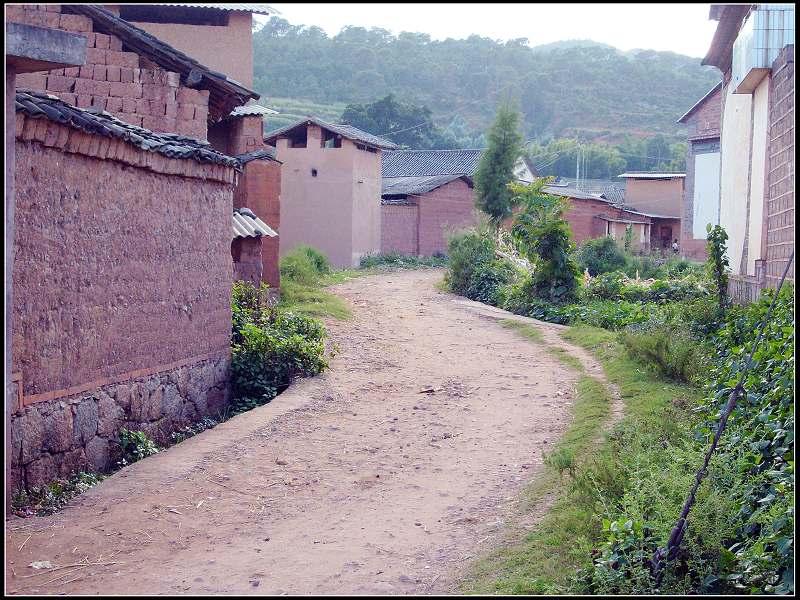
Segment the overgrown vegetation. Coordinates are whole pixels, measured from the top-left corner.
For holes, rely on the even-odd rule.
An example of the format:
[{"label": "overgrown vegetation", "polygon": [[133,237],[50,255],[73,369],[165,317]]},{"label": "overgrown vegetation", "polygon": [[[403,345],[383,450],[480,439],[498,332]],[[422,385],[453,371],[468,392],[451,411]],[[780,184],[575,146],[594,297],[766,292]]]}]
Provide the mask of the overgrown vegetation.
[{"label": "overgrown vegetation", "polygon": [[360,269],[390,268],[409,269],[446,267],[448,264],[448,259],[445,255],[439,254],[428,257],[421,257],[410,255],[406,255],[395,252],[374,254],[362,257],[360,261]]},{"label": "overgrown vegetation", "polygon": [[44,516],[52,514],[62,508],[73,498],[89,489],[104,479],[105,475],[92,473],[78,472],[66,478],[57,479],[49,484],[27,490],[23,488],[16,491],[12,498],[12,511],[19,516]]},{"label": "overgrown vegetation", "polygon": [[147,457],[158,453],[159,449],[153,440],[143,431],[133,431],[123,428],[119,432],[119,446],[122,456],[118,462],[116,467],[121,468]]},{"label": "overgrown vegetation", "polygon": [[[352,313],[345,301],[324,289],[325,285],[341,274],[333,273],[328,260],[320,251],[307,246],[300,246],[280,259],[281,286],[279,308],[303,316],[314,318],[330,316],[339,319],[349,319]],[[263,293],[267,293],[266,287]]]}]

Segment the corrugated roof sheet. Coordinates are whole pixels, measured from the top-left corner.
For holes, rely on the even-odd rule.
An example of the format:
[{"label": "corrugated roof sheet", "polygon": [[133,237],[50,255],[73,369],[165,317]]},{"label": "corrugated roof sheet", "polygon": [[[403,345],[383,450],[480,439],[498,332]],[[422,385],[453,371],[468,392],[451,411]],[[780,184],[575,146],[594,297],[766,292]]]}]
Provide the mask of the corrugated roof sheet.
[{"label": "corrugated roof sheet", "polygon": [[91,134],[120,139],[132,144],[143,150],[159,153],[171,158],[182,159],[190,159],[200,162],[222,164],[241,171],[241,163],[235,158],[221,153],[213,149],[208,142],[169,133],[156,133],[146,129],[129,124],[104,111],[94,111],[77,108],[52,95],[18,89],[16,93],[15,109],[30,118],[44,118]]},{"label": "corrugated roof sheet", "polygon": [[274,115],[279,114],[279,112],[270,108],[255,104],[247,104],[249,105],[240,106],[233,109],[228,118],[234,118],[255,115]]},{"label": "corrugated roof sheet", "polygon": [[187,3],[154,3],[154,5],[159,6],[191,7],[196,8],[213,8],[221,10],[234,11],[243,11],[266,15],[273,14],[281,14],[271,7],[265,4],[243,4],[239,3],[219,4]]},{"label": "corrugated roof sheet", "polygon": [[462,178],[466,181],[471,184],[469,177],[462,175],[438,175],[436,176],[406,177],[384,177],[382,180],[382,196],[391,195],[407,195],[422,194],[426,193],[453,181]]},{"label": "corrugated roof sheet", "polygon": [[449,175],[474,175],[483,152],[483,149],[464,149],[462,150],[401,150],[384,153],[382,157],[382,177],[415,177]]},{"label": "corrugated roof sheet", "polygon": [[392,142],[359,129],[351,125],[343,124],[332,124],[313,116],[309,116],[294,123],[270,132],[264,138],[267,142],[272,141],[302,125],[313,124],[338,134],[349,139],[371,146],[384,149],[396,149],[398,146]]},{"label": "corrugated roof sheet", "polygon": [[580,190],[574,188],[564,187],[544,186],[543,191],[549,194],[557,196],[564,197],[587,200],[597,200],[605,202],[609,200],[598,194],[593,194]]},{"label": "corrugated roof sheet", "polygon": [[233,239],[248,237],[256,238],[264,236],[271,237],[279,235],[264,222],[260,219],[249,208],[243,207],[234,209],[232,217],[233,235]]},{"label": "corrugated roof sheet", "polygon": [[252,99],[258,99],[260,95],[225,75],[201,64],[196,60],[145,31],[135,26],[99,5],[83,4],[63,4],[62,11],[84,15],[92,20],[95,32],[110,34],[119,38],[127,48],[149,59],[169,71],[178,72],[181,76],[182,84],[187,85],[187,78],[198,78],[198,82],[193,82],[189,87],[209,90],[209,116],[215,120],[227,117],[235,107],[242,105]]}]

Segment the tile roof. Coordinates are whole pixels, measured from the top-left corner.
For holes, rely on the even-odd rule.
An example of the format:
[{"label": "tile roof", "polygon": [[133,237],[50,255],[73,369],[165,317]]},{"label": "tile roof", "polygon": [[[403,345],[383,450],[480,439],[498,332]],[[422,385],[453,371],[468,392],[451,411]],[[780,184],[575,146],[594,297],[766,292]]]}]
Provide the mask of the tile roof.
[{"label": "tile roof", "polygon": [[458,179],[463,179],[472,187],[472,181],[468,176],[462,175],[439,175],[435,176],[407,177],[384,177],[382,180],[382,196],[393,195],[408,195],[423,194]]},{"label": "tile roof", "polygon": [[685,178],[686,174],[684,173],[669,173],[647,172],[627,172],[616,176],[620,178],[641,179],[666,179]]},{"label": "tile roof", "polygon": [[483,149],[467,149],[465,150],[401,150],[384,153],[382,157],[382,177],[415,177],[445,175],[474,175],[483,152]]},{"label": "tile roof", "polygon": [[233,210],[232,220],[233,234],[233,239],[249,237],[254,238],[258,238],[263,236],[274,237],[278,235],[276,232],[260,219],[249,208],[243,207]]},{"label": "tile roof", "polygon": [[264,159],[273,161],[282,164],[282,161],[277,160],[276,155],[276,148],[266,146],[250,152],[249,152],[236,155],[235,158],[241,162],[239,163],[245,164],[253,160]]},{"label": "tile roof", "polygon": [[143,150],[161,154],[170,158],[194,160],[198,162],[220,164],[241,170],[241,163],[235,158],[221,153],[213,149],[208,142],[169,133],[155,133],[149,130],[129,124],[104,111],[93,111],[77,108],[52,95],[17,89],[15,103],[16,112],[21,112],[30,118],[44,118],[90,134],[120,139],[134,145]]},{"label": "tile roof", "polygon": [[684,123],[689,116],[690,116],[721,88],[722,84],[722,80],[713,87],[701,98],[683,115],[675,123]]},{"label": "tile roof", "polygon": [[81,4],[63,4],[62,11],[84,15],[92,20],[95,32],[113,35],[119,38],[127,49],[147,58],[168,71],[177,72],[181,75],[181,84],[190,87],[209,90],[209,117],[215,121],[227,117],[236,106],[244,105],[249,99],[258,99],[260,95],[232,79],[201,64],[196,60],[143,30],[135,26],[99,5]]},{"label": "tile roof", "polygon": [[242,11],[265,15],[276,14],[281,14],[271,7],[265,4],[252,4],[230,3],[223,4],[185,3],[154,3],[155,6],[191,7],[194,8],[210,8],[228,11]]},{"label": "tile roof", "polygon": [[337,124],[329,123],[313,116],[308,116],[303,119],[291,124],[270,132],[264,137],[265,141],[272,141],[302,125],[313,124],[338,134],[349,139],[371,146],[384,149],[396,149],[398,146],[392,142],[369,133],[347,124]]},{"label": "tile roof", "polygon": [[575,188],[563,187],[545,186],[542,190],[547,193],[552,195],[584,200],[596,200],[605,202],[609,202],[609,200],[600,194],[594,194],[581,190]]}]

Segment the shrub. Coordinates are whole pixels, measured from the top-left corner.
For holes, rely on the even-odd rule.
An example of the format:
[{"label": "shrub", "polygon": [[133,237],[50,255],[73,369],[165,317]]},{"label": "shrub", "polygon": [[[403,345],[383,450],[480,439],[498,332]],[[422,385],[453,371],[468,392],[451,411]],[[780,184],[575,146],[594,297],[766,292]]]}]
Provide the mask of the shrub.
[{"label": "shrub", "polygon": [[499,290],[514,279],[516,268],[508,260],[495,256],[496,244],[493,237],[484,231],[470,230],[452,236],[449,241],[449,267],[446,278],[449,288],[455,293],[477,301],[495,305],[499,303]]},{"label": "shrub", "polygon": [[312,286],[318,283],[322,275],[326,274],[330,272],[330,264],[326,256],[310,246],[299,246],[280,259],[280,269],[281,277],[304,285]]},{"label": "shrub", "polygon": [[142,459],[160,452],[155,443],[142,431],[133,431],[123,428],[119,431],[119,446],[122,453],[122,457],[118,463],[119,467],[136,462]]},{"label": "shrub", "polygon": [[719,310],[724,311],[728,304],[727,287],[728,289],[728,270],[729,264],[727,254],[727,243],[728,236],[723,227],[717,225],[712,228],[709,223],[707,226],[707,251],[708,257],[707,266],[710,278],[715,283],[717,294]]},{"label": "shrub", "polygon": [[249,323],[244,325],[239,333],[241,341],[232,346],[231,378],[234,410],[240,412],[267,403],[286,388],[294,378],[320,373],[327,367],[324,352],[325,329],[319,321],[298,315],[274,311],[270,320],[260,325]]},{"label": "shrub", "polygon": [[447,266],[448,259],[445,255],[438,253],[428,257],[420,257],[412,255],[405,255],[395,252],[368,255],[361,258],[360,263],[360,268],[392,267],[401,268],[443,267]]},{"label": "shrub", "polygon": [[665,261],[648,255],[642,256],[631,256],[627,257],[625,266],[623,270],[630,278],[638,277],[643,279],[657,278],[663,276],[662,267]]},{"label": "shrub", "polygon": [[590,279],[584,290],[584,297],[588,299],[621,299],[623,296],[623,290],[626,286],[626,279],[625,274],[619,271],[603,272],[597,276]]},{"label": "shrub", "polygon": [[684,329],[676,327],[675,323],[650,320],[644,323],[632,325],[621,334],[621,339],[631,356],[654,367],[663,376],[687,383],[698,384],[706,377],[710,366],[711,349],[695,338]]},{"label": "shrub", "polygon": [[613,271],[617,271],[625,268],[626,264],[626,256],[620,248],[614,239],[609,236],[599,238],[586,241],[577,251],[576,257],[581,270],[588,270],[590,275],[594,276]]}]

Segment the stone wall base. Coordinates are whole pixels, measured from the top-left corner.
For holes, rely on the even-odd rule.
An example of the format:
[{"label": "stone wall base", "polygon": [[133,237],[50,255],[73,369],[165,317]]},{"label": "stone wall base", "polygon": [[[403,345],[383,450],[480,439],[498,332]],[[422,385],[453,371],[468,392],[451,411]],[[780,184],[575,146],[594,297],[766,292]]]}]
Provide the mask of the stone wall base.
[{"label": "stone wall base", "polygon": [[143,431],[160,445],[167,445],[173,432],[206,416],[216,416],[227,406],[229,398],[228,384],[230,356],[224,355],[148,376],[102,387],[94,391],[31,404],[19,409],[11,418],[12,462],[11,483],[12,489],[37,487],[78,471],[107,472],[121,456],[118,443],[120,428]]}]

